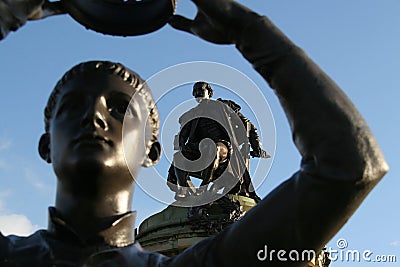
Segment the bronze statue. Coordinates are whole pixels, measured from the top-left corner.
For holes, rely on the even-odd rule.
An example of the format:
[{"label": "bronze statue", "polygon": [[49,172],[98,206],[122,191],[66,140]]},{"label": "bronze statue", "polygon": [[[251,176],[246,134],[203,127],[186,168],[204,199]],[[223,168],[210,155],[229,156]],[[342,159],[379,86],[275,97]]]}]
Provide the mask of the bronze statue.
[{"label": "bronze statue", "polygon": [[[155,163],[160,150],[156,138],[158,118],[149,97],[144,97],[131,107],[128,103],[133,93],[140,89],[141,80],[119,64],[90,62],[74,67],[57,85],[58,93],[53,93],[46,112],[47,130],[40,142],[39,151],[44,160],[52,163],[57,177],[57,191],[55,208],[50,210],[49,229],[39,231],[28,237],[0,236],[0,266],[289,266],[304,266],[307,261],[282,255],[286,261],[273,257],[261,262],[256,254],[267,245],[270,250],[320,250],[348,220],[368,194],[389,169],[376,141],[362,117],[351,102],[335,83],[310,59],[266,18],[233,1],[227,0],[194,0],[199,13],[193,21],[177,15],[169,22],[173,27],[196,35],[210,42],[235,45],[243,55],[265,79],[275,91],[286,113],[293,132],[294,141],[302,157],[300,170],[270,193],[240,220],[216,236],[205,239],[182,253],[172,258],[142,251],[133,239],[133,215],[130,210],[133,180],[121,155],[121,117],[127,108],[137,126],[131,131],[134,170],[138,171],[140,166]],[[144,122],[139,115],[151,114],[153,137],[146,141],[145,148],[136,141],[143,137],[137,129],[144,127]],[[313,219],[314,211],[323,208],[329,202],[330,212],[319,215],[318,222]],[[143,89],[142,95],[148,95],[147,89]]]},{"label": "bronze statue", "polygon": [[[134,224],[135,214],[131,209],[134,179],[141,166],[150,166],[158,161],[160,153],[160,146],[157,140],[159,126],[158,113],[150,92],[140,77],[120,64],[109,62],[94,61],[79,64],[66,73],[56,85],[45,109],[45,132],[39,141],[39,155],[52,166],[57,177],[57,190],[55,207],[49,208],[49,225],[47,231],[41,230],[29,237],[0,237],[0,262],[5,266],[81,266],[85,264],[96,266],[101,262],[120,258],[120,254],[129,253],[138,258],[138,247],[134,244]],[[126,110],[132,127],[126,138],[130,143],[125,145],[132,149],[124,153],[122,140],[123,136],[122,127]],[[128,169],[125,159],[127,152],[133,159],[132,168]],[[122,248],[117,254],[112,249]],[[107,259],[103,259],[105,254],[110,254]],[[152,134],[145,136],[145,130]],[[133,96],[135,101],[129,104]]]},{"label": "bronze statue", "polygon": [[[177,184],[177,188],[170,186],[176,193],[175,198],[182,199],[191,194],[203,194],[204,190],[191,186],[189,175],[202,179],[201,186],[205,186],[214,181],[226,170],[232,154],[234,150],[239,150],[240,145],[244,147],[242,155],[238,155],[243,163],[231,164],[230,170],[233,182],[233,185],[226,185],[228,190],[224,193],[236,194],[246,196],[258,201],[260,200],[253,187],[251,181],[247,162],[249,156],[266,158],[270,156],[265,151],[261,149],[261,142],[256,128],[240,111],[241,107],[232,100],[224,100],[220,98],[215,101],[211,99],[214,93],[213,89],[207,82],[196,82],[193,87],[192,95],[196,98],[198,105],[185,113],[178,119],[181,126],[180,132],[177,136],[175,146],[180,152],[174,156],[174,162],[169,169],[167,181],[173,184]],[[191,171],[189,167],[184,169],[181,167],[186,167],[179,156],[181,154],[187,159],[192,161],[199,160],[201,153],[199,149],[201,141],[209,137],[213,142],[208,148],[215,152],[215,159],[204,170],[198,171]],[[217,191],[222,190],[221,186],[215,186],[218,184],[213,184],[212,190]],[[248,142],[251,145],[252,151],[248,151]],[[214,158],[213,153],[206,156]],[[242,166],[242,170],[238,170]]]}]

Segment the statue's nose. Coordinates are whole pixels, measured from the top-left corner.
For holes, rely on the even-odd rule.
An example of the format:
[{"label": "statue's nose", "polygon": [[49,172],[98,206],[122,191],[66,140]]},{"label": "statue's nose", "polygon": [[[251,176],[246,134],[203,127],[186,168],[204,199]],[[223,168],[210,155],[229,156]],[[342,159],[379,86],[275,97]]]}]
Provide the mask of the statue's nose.
[{"label": "statue's nose", "polygon": [[85,128],[90,128],[88,129],[95,130],[96,128],[100,128],[104,130],[107,130],[108,126],[105,118],[103,114],[106,107],[102,107],[102,105],[101,101],[98,101],[98,103],[96,103],[87,109],[83,117],[82,116],[81,126]]}]

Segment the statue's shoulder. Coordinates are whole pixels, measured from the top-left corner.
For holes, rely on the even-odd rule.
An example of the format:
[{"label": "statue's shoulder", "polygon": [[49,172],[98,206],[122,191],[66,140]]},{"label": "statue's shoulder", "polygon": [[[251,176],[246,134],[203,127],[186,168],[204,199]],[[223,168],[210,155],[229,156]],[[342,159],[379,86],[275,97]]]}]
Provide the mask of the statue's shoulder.
[{"label": "statue's shoulder", "polygon": [[240,111],[241,107],[241,106],[232,100],[222,99],[223,98],[218,98],[217,101],[219,101],[223,103],[232,109],[233,111],[238,112]]},{"label": "statue's shoulder", "polygon": [[10,235],[5,236],[0,232],[0,255],[4,254],[7,255],[11,253],[17,255],[20,253],[26,255],[32,255],[41,249],[42,251],[47,249],[46,241],[48,233],[46,230],[39,230],[34,233],[28,236],[24,236]]},{"label": "statue's shoulder", "polygon": [[180,124],[184,124],[190,121],[197,116],[194,115],[197,113],[197,109],[199,108],[195,107],[191,109],[182,114],[179,118],[179,122]]}]

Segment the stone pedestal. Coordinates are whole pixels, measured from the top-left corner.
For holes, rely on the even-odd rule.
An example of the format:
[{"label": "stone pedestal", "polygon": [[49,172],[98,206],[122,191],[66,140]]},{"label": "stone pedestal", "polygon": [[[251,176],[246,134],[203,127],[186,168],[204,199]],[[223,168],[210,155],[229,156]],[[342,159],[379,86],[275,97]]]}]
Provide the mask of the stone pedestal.
[{"label": "stone pedestal", "polygon": [[[235,195],[226,195],[226,196],[214,202],[204,206],[194,208],[180,207],[171,205],[162,211],[149,217],[140,224],[138,234],[136,239],[144,249],[153,252],[157,252],[169,256],[173,256],[178,254],[188,247],[205,238],[215,235],[231,224],[238,220],[249,210],[256,205],[254,200],[247,197]],[[309,262],[308,267],[329,267],[328,255],[323,250],[316,258]]]}]

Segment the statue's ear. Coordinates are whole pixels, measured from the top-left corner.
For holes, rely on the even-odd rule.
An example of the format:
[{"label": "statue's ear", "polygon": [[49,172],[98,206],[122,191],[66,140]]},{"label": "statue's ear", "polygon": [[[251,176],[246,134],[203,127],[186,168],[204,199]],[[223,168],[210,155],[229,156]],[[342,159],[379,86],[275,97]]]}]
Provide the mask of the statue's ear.
[{"label": "statue's ear", "polygon": [[160,158],[161,154],[161,146],[159,142],[157,141],[155,142],[153,142],[147,156],[142,165],[142,166],[147,167],[149,167],[157,164]]},{"label": "statue's ear", "polygon": [[50,135],[47,133],[46,133],[42,135],[40,139],[38,148],[40,156],[44,160],[48,163],[51,163],[50,152]]}]

